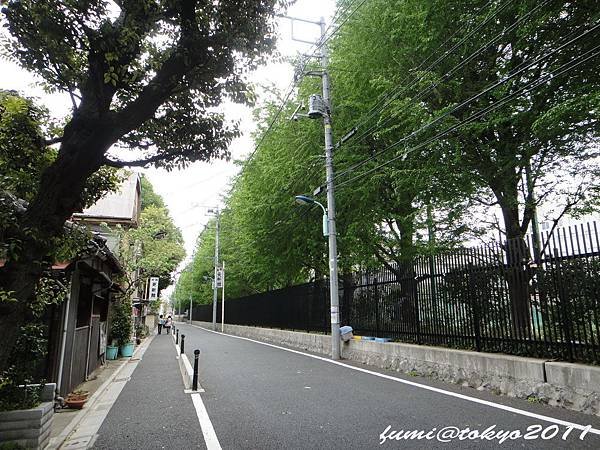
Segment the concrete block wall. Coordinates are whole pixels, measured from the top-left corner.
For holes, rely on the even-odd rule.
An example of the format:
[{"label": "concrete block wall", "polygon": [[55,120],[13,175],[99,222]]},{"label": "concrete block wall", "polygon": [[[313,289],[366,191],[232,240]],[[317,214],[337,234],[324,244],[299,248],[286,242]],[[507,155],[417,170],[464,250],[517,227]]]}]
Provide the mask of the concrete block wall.
[{"label": "concrete block wall", "polygon": [[53,402],[44,402],[34,409],[0,412],[0,444],[9,442],[14,443],[29,449],[42,449],[46,448],[49,442],[52,422],[54,411],[53,406]]},{"label": "concrete block wall", "polygon": [[[491,353],[483,353],[445,348],[398,343],[380,343],[372,341],[352,340],[342,345],[342,358],[380,368],[429,377],[513,397],[525,398],[600,416],[600,367],[560,362],[550,362],[546,360]],[[234,325],[225,325],[225,333],[327,355],[331,352],[331,340],[330,335]],[[212,324],[204,322],[193,323],[212,330]]]}]

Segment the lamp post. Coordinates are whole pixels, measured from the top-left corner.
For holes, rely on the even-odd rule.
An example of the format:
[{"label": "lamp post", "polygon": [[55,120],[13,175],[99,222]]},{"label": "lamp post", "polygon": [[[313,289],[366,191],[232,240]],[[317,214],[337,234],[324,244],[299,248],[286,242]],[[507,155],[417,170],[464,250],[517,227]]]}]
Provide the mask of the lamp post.
[{"label": "lamp post", "polygon": [[331,324],[332,346],[332,359],[337,360],[341,359],[340,346],[339,302],[338,287],[337,241],[335,227],[335,216],[320,203],[311,197],[303,195],[299,195],[295,197],[296,204],[307,205],[316,204],[320,206],[323,211],[323,235],[329,237],[329,258],[330,280],[330,303]]}]

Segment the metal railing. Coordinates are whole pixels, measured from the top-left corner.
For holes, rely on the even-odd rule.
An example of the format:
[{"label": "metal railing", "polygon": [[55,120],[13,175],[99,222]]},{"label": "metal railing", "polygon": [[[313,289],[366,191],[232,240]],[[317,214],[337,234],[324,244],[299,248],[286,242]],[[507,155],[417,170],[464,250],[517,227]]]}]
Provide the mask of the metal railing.
[{"label": "metal railing", "polygon": [[[536,257],[531,237],[474,248],[465,248],[431,256],[417,257],[409,263],[390,263],[378,269],[343,275],[340,282],[341,323],[351,325],[357,335],[391,338],[398,341],[490,352],[595,363],[600,363],[600,242],[596,223],[556,230],[553,235],[541,234]],[[323,332],[329,331],[328,315],[329,307],[327,279],[249,296],[228,301],[225,323]],[[199,306],[194,309],[194,320],[211,321],[211,306]]]}]

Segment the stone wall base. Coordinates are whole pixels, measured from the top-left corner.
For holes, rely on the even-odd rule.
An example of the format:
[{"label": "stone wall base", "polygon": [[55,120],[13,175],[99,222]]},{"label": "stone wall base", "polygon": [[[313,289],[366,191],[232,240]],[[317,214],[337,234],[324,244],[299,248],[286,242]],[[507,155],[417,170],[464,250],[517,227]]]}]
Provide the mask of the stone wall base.
[{"label": "stone wall base", "polygon": [[[433,378],[446,382],[453,383],[512,397],[527,398],[533,401],[600,416],[600,367],[499,354],[399,343],[381,343],[372,341],[353,340],[342,344],[342,358],[384,369]],[[225,333],[327,355],[331,353],[331,339],[330,335],[234,325],[225,325]],[[193,321],[197,325],[211,329],[213,324]]]}]

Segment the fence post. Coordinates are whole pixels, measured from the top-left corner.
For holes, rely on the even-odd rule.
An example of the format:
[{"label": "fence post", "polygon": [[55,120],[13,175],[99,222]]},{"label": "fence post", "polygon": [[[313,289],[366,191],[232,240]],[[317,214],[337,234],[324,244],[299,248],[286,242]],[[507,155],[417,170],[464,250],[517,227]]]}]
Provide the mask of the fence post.
[{"label": "fence post", "polygon": [[200,351],[201,350],[198,349],[194,350],[194,364],[193,373],[192,390],[197,391],[198,389],[198,373],[199,357]]},{"label": "fence post", "polygon": [[468,263],[468,289],[469,291],[468,296],[471,307],[472,315],[472,325],[474,330],[476,351],[481,352],[481,345],[480,318],[478,300],[475,294],[475,286],[473,282],[473,274],[474,268],[472,263]]},{"label": "fence post", "polygon": [[381,337],[380,334],[380,324],[379,303],[378,282],[377,278],[374,278],[373,281],[374,288],[375,306],[376,337]]},{"label": "fence post", "polygon": [[564,280],[561,266],[560,257],[556,257],[556,270],[557,276],[559,309],[561,310],[562,321],[561,321],[567,348],[567,357],[570,363],[574,361],[573,346],[573,338],[570,325],[572,323],[570,315],[569,302],[569,297],[567,292],[565,289],[565,280]]},{"label": "fence post", "polygon": [[178,344],[179,342],[179,331],[177,328],[176,333],[176,339],[175,343]]},{"label": "fence post", "polygon": [[184,345],[185,335],[183,334],[182,333],[181,338],[180,353],[183,354],[184,352]]}]

